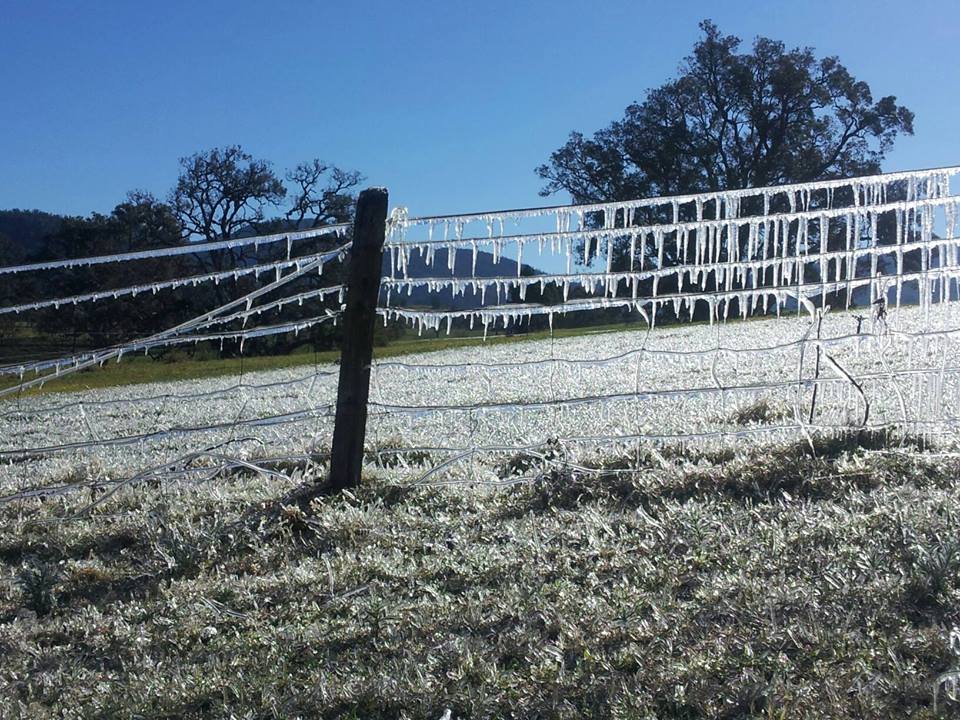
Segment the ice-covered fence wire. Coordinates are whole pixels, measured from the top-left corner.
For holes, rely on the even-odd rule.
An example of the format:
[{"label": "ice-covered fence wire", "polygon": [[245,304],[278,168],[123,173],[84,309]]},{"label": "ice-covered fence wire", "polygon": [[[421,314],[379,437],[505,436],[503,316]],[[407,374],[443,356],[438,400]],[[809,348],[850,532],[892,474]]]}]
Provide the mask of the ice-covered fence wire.
[{"label": "ice-covered fence wire", "polygon": [[419,310],[393,306],[381,307],[377,309],[385,323],[391,320],[403,320],[416,326],[421,334],[424,329],[439,330],[444,323],[449,334],[454,320],[467,320],[472,330],[478,320],[485,331],[497,327],[498,321],[503,328],[537,316],[546,316],[552,328],[554,316],[575,312],[620,309],[636,310],[651,326],[655,325],[657,311],[662,307],[672,306],[676,315],[680,318],[685,308],[693,320],[697,302],[707,304],[710,320],[728,321],[732,301],[738,301],[740,317],[744,318],[756,311],[766,313],[771,310],[782,311],[792,300],[812,313],[815,308],[810,299],[845,291],[848,308],[852,291],[862,287],[872,288],[871,300],[883,293],[884,283],[895,282],[898,288],[905,282],[921,280],[921,305],[931,303],[935,300],[933,288],[935,284],[946,300],[948,282],[960,283],[960,267],[843,280],[839,282],[818,282],[721,291],[680,292],[651,297],[636,296],[627,298],[615,297],[569,300],[552,305],[515,303],[449,311]]},{"label": "ice-covered fence wire", "polygon": [[818,263],[845,262],[845,267],[836,265],[832,274],[825,265],[827,279],[832,275],[837,282],[856,276],[858,262],[863,258],[896,256],[918,250],[928,250],[939,259],[948,260],[960,257],[960,238],[933,238],[927,240],[891,245],[812,253],[802,256],[799,262],[784,264],[781,258],[761,258],[741,263],[722,262],[660,267],[639,271],[594,272],[587,269],[576,273],[541,273],[525,276],[479,276],[465,277],[443,276],[384,278],[381,285],[386,289],[385,306],[390,306],[393,297],[402,300],[405,293],[409,297],[415,288],[426,288],[431,294],[448,290],[455,296],[465,296],[469,290],[484,302],[491,287],[499,298],[516,289],[522,302],[529,288],[539,286],[542,293],[549,284],[561,288],[565,300],[571,288],[580,287],[590,294],[615,294],[621,283],[632,290],[634,298],[639,291],[640,283],[649,280],[677,277],[686,284],[708,289],[711,278],[715,289],[732,290],[731,285],[747,288],[758,288],[770,269],[782,268],[783,273],[774,273],[770,283],[763,283],[772,287],[794,284],[799,280],[799,263],[814,264]]},{"label": "ice-covered fence wire", "polygon": [[850,333],[818,339],[805,336],[794,340],[759,346],[736,347],[720,343],[712,347],[671,349],[640,347],[616,355],[597,358],[573,358],[562,356],[519,361],[443,363],[414,363],[397,360],[382,360],[373,362],[377,370],[403,370],[412,371],[483,368],[512,369],[558,364],[592,367],[601,367],[646,356],[653,358],[708,356],[719,354],[739,355],[744,354],[764,355],[806,345],[818,344],[826,348],[852,343],[863,344],[869,347],[882,341],[893,343],[937,338],[948,339],[953,338],[960,339],[960,327],[954,328],[934,329],[914,332],[889,328],[880,332]]},{"label": "ice-covered fence wire", "polygon": [[188,393],[166,393],[129,397],[112,398],[103,400],[85,399],[45,406],[32,405],[29,409],[16,407],[0,413],[0,420],[9,419],[30,420],[51,414],[62,414],[80,408],[100,408],[173,402],[182,403],[213,399],[234,395],[240,390],[256,393],[277,388],[287,388],[311,382],[323,377],[332,377],[339,373],[335,370],[323,370],[316,368],[313,372],[290,379],[264,383],[241,382],[233,383],[218,389]]},{"label": "ice-covered fence wire", "polygon": [[[719,393],[751,393],[798,387],[811,388],[819,385],[846,384],[850,382],[849,377],[822,375],[818,377],[803,378],[799,381],[793,380],[685,388],[654,389],[597,395],[559,398],[544,400],[450,404],[432,403],[424,405],[397,405],[372,401],[368,404],[372,409],[369,417],[409,414],[421,416],[437,413],[468,412],[480,411],[491,412],[513,412],[519,410],[538,409],[561,406],[577,406],[628,400],[642,400],[660,398],[699,398]],[[960,374],[960,365],[933,368],[899,369],[895,373],[880,371],[858,374],[852,378],[857,381],[890,379],[894,377],[931,377]],[[820,344],[815,339],[812,344]]]},{"label": "ice-covered fence wire", "polygon": [[[115,357],[119,361],[125,355],[178,345],[195,344],[202,342],[220,342],[222,348],[224,341],[239,341],[242,345],[245,340],[289,333],[297,334],[302,331],[326,322],[336,322],[340,314],[339,310],[282,323],[240,330],[198,334],[184,334],[147,341],[137,341],[126,344],[119,348]],[[49,378],[41,378],[39,383],[40,387]],[[50,381],[57,377],[62,377],[64,373],[49,377]],[[99,361],[101,365],[112,358],[104,358]],[[192,328],[186,333],[192,333],[198,328]],[[56,365],[55,367],[73,367],[73,366]]]},{"label": "ice-covered fence wire", "polygon": [[245,340],[289,333],[297,334],[302,331],[326,322],[335,322],[340,315],[340,311],[329,311],[322,315],[308,317],[284,323],[255,327],[242,330],[194,335],[184,335],[161,339],[147,343],[135,343],[126,347],[125,352],[145,352],[151,349],[187,344],[219,341],[222,347],[223,341],[238,341],[242,344]]},{"label": "ice-covered fence wire", "polygon": [[189,244],[141,251],[75,258],[70,258],[13,266],[0,267],[0,275],[21,273],[55,269],[60,269],[152,259],[163,257],[198,254],[243,247],[267,245],[286,241],[288,245],[288,258],[292,243],[299,240],[308,239],[329,235],[343,237],[351,226],[348,222],[308,230],[238,238],[213,242]]},{"label": "ice-covered fence wire", "polygon": [[185,435],[193,435],[223,430],[266,427],[303,422],[331,415],[334,404],[319,404],[302,409],[283,413],[202,425],[175,427],[148,432],[109,438],[94,439],[39,447],[21,448],[0,451],[0,460],[15,460],[26,457],[36,458],[52,454],[94,448],[113,447],[140,444]]},{"label": "ice-covered fence wire", "polygon": [[950,191],[950,179],[960,173],[960,166],[880,174],[870,176],[751,188],[725,190],[684,195],[576,205],[562,205],[520,209],[410,218],[401,215],[392,225],[393,234],[401,240],[407,228],[425,225],[431,238],[437,227],[442,227],[445,239],[458,238],[469,223],[478,222],[486,225],[490,238],[500,227],[501,235],[506,222],[553,215],[557,220],[558,230],[569,229],[571,219],[575,217],[582,228],[584,217],[602,212],[605,227],[613,227],[618,216],[629,220],[630,210],[668,208],[677,219],[685,206],[694,209],[698,220],[702,219],[705,207],[714,202],[716,217],[737,218],[745,199],[762,199],[765,215],[779,198],[785,201],[791,212],[809,209],[813,195],[819,192],[825,193],[825,204],[830,207],[840,190],[849,190],[853,207],[883,204],[892,184],[906,185],[906,200],[947,196]]},{"label": "ice-covered fence wire", "polygon": [[59,309],[60,307],[104,300],[113,300],[128,296],[135,297],[141,294],[155,294],[163,290],[197,286],[211,282],[217,285],[221,281],[253,275],[257,279],[262,273],[273,272],[279,277],[283,270],[318,260],[327,261],[342,256],[344,251],[340,249],[326,253],[305,255],[293,259],[247,266],[225,271],[194,275],[137,285],[101,290],[93,292],[49,299],[15,305],[0,307],[0,314],[18,313],[47,308]]},{"label": "ice-covered fence wire", "polygon": [[329,296],[336,296],[338,308],[342,305],[346,286],[336,285],[311,290],[280,298],[263,305],[253,306],[247,309],[225,316],[212,319],[194,327],[193,331],[216,325],[221,325],[240,320],[246,323],[248,319],[273,310],[281,311],[285,306],[292,305],[302,306],[304,302],[318,299],[322,300]]},{"label": "ice-covered fence wire", "polygon": [[648,253],[656,267],[662,267],[669,244],[681,263],[699,265],[721,262],[747,264],[764,259],[776,259],[780,262],[797,262],[811,255],[811,246],[819,242],[821,254],[826,254],[832,219],[842,219],[847,251],[852,253],[865,237],[871,247],[879,246],[878,221],[884,213],[895,212],[897,229],[893,252],[912,235],[919,220],[921,240],[928,241],[933,238],[934,214],[941,209],[946,217],[946,235],[953,237],[960,197],[952,195],[931,199],[887,203],[871,207],[822,209],[739,218],[691,221],[594,229],[586,227],[554,232],[436,240],[392,241],[384,249],[390,259],[390,279],[408,277],[412,252],[418,252],[427,266],[434,267],[438,249],[446,252],[447,270],[454,274],[458,249],[469,248],[472,253],[471,278],[475,276],[479,247],[490,244],[494,262],[498,262],[507,248],[515,246],[517,251],[517,275],[522,273],[525,246],[533,244],[541,255],[548,246],[553,254],[566,254],[567,273],[572,272],[574,247],[583,243],[585,264],[605,253],[607,270],[612,270],[615,241],[622,239],[630,242],[630,269],[643,268]]},{"label": "ice-covered fence wire", "polygon": [[[22,381],[17,385],[0,390],[0,398],[13,394],[18,394],[24,390],[44,383],[54,378],[100,364],[108,360],[119,358],[133,346],[141,346],[145,344],[183,335],[204,322],[219,316],[241,306],[251,307],[253,301],[280,288],[307,273],[321,268],[323,264],[321,260],[315,260],[302,266],[273,282],[190,320],[145,338],[90,354],[40,363],[25,364],[11,367],[0,368],[0,375],[18,374]],[[53,370],[46,375],[27,381],[22,379],[26,372],[39,372],[44,369]]]}]

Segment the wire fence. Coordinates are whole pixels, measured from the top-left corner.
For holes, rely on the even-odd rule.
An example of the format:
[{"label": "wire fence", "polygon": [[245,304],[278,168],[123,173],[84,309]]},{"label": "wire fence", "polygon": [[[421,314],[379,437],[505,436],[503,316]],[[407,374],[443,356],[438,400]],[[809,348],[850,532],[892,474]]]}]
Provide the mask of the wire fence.
[{"label": "wire fence", "polygon": [[[558,467],[591,469],[607,459],[659,444],[716,444],[809,437],[812,433],[895,429],[927,435],[954,434],[960,405],[960,244],[955,225],[960,198],[950,187],[960,168],[942,168],[870,177],[642,200],[412,219],[400,208],[389,219],[378,313],[385,325],[403,325],[453,339],[423,345],[431,353],[373,359],[365,463],[398,482],[517,482]],[[337,388],[337,368],[314,359],[314,367],[246,373],[163,386],[128,386],[67,395],[34,393],[60,378],[163,347],[205,344],[235,347],[242,359],[247,340],[295,333],[340,320],[347,288],[331,268],[350,256],[349,226],[339,225],[306,231],[163,249],[0,268],[8,276],[131,263],[186,254],[230,251],[235,266],[138,284],[88,290],[0,307],[0,316],[18,317],[142,295],[161,298],[163,292],[248,277],[256,286],[180,324],[100,349],[0,366],[0,503],[150,477],[210,478],[231,471],[256,471],[282,459],[323,464],[330,448]],[[240,261],[237,248],[284,247],[283,257]],[[297,253],[297,242],[322,237],[337,243],[330,251]],[[525,342],[472,343],[493,333],[527,335]]]}]

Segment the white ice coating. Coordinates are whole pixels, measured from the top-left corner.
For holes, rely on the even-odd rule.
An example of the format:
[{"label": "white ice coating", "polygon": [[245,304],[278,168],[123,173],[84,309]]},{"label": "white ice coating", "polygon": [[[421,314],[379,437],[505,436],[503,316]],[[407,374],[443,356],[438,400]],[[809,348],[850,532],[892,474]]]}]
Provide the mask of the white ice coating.
[{"label": "white ice coating", "polygon": [[[807,432],[895,426],[914,433],[949,438],[960,418],[960,303],[946,303],[929,309],[907,308],[891,314],[888,325],[867,321],[859,334],[857,316],[841,312],[825,314],[819,342],[809,316],[710,327],[700,324],[521,342],[446,350],[373,363],[365,458],[367,463],[384,454],[397,453],[396,459],[377,468],[390,482],[413,482],[431,472],[431,481],[467,482],[503,479],[498,470],[523,447],[537,449],[549,441],[559,450],[558,463],[635,454],[650,445],[685,443],[711,446],[754,438],[772,441],[793,440]],[[91,480],[119,480],[202,448],[229,441],[229,454],[249,458],[301,457],[330,446],[338,366],[323,363],[312,376],[300,368],[245,373],[239,384],[237,376],[36,396],[2,404],[11,411],[0,415],[0,503],[20,492],[58,486],[78,467],[89,468]],[[777,416],[747,423],[737,415],[763,400]],[[429,461],[412,462],[405,451],[429,447]],[[818,347],[824,358],[818,373],[812,356]],[[461,456],[472,461],[446,463]]]},{"label": "white ice coating", "polygon": [[[547,285],[560,286],[566,300],[572,287],[580,287],[589,295],[605,294],[613,297],[621,295],[620,286],[624,286],[626,295],[639,297],[639,282],[666,277],[679,277],[685,286],[730,291],[733,287],[758,288],[770,268],[778,271],[773,274],[773,286],[801,284],[800,263],[776,257],[759,259],[662,267],[644,271],[602,272],[588,272],[556,274],[547,273],[522,277],[506,276],[482,277],[414,277],[385,279],[382,283],[390,298],[411,294],[414,288],[425,287],[432,293],[449,290],[456,296],[464,296],[468,293],[479,294],[486,288],[494,288],[498,296],[505,295],[516,289],[522,302],[530,286],[539,286],[542,292]],[[824,290],[846,280],[845,267],[853,268],[855,263],[862,258],[878,258],[893,256],[897,261],[898,272],[883,277],[906,279],[917,276],[902,271],[904,254],[918,249],[951,262],[932,271],[943,274],[958,264],[952,260],[960,249],[960,238],[938,238],[891,245],[812,253],[803,258],[805,264],[816,263],[820,268],[820,277],[829,280],[831,263],[834,268],[834,282],[813,283]],[[852,283],[870,278],[864,276],[849,278]],[[839,261],[852,261],[845,265]]]},{"label": "white ice coating", "polygon": [[323,314],[300,319],[293,321],[241,330],[202,334],[191,334],[160,339],[152,341],[139,343],[132,343],[124,347],[124,352],[142,352],[157,348],[187,344],[195,344],[200,342],[219,341],[222,349],[225,341],[239,341],[242,347],[243,342],[248,339],[291,333],[297,335],[301,331],[326,322],[336,324],[340,313],[339,311],[327,311]]},{"label": "white ice coating", "polygon": [[218,325],[223,325],[235,321],[241,321],[245,324],[249,319],[270,311],[281,311],[285,306],[294,305],[301,308],[305,301],[318,299],[322,300],[331,295],[337,296],[338,312],[342,307],[345,295],[345,286],[337,285],[306,291],[283,297],[265,304],[256,306],[249,305],[245,309],[232,314],[214,318],[193,326],[190,330],[197,330]]},{"label": "white ice coating", "polygon": [[769,214],[772,203],[781,198],[786,199],[790,207],[790,214],[809,209],[813,195],[822,192],[828,207],[832,206],[837,188],[851,191],[854,208],[884,204],[890,184],[903,183],[906,188],[906,201],[939,197],[949,194],[950,179],[960,173],[960,166],[933,169],[879,174],[871,176],[764,187],[727,190],[678,196],[648,198],[626,201],[567,206],[559,206],[435,217],[407,218],[396,224],[395,229],[401,238],[410,227],[426,226],[431,237],[437,236],[437,228],[441,228],[444,241],[461,239],[467,225],[480,222],[488,229],[487,236],[494,237],[493,228],[497,225],[502,232],[508,222],[547,216],[556,216],[557,233],[571,231],[571,219],[576,218],[575,229],[583,228],[585,216],[601,213],[605,227],[615,228],[618,213],[622,221],[641,209],[670,209],[676,220],[684,207],[696,208],[696,220],[703,220],[705,206],[713,202],[716,217],[736,218],[745,199],[763,199],[765,215]]},{"label": "white ice coating", "polygon": [[[373,364],[368,446],[434,447],[438,457],[448,452],[488,452],[491,467],[503,450],[559,438],[565,449],[628,446],[638,440],[710,442],[756,433],[784,439],[819,428],[843,428],[866,423],[878,428],[893,423],[922,432],[939,432],[960,422],[960,303],[946,302],[960,296],[960,239],[954,237],[958,198],[950,194],[949,180],[956,168],[845,180],[598,205],[408,220],[401,212],[391,217],[383,319],[403,319],[423,329],[449,330],[456,320],[489,329],[572,312],[622,307],[643,318],[642,331],[455,350]],[[240,426],[276,452],[303,452],[301,437],[284,426],[311,420],[310,447],[325,447],[332,429],[328,411],[336,394],[335,365],[286,393],[290,381],[257,382],[237,393],[196,383],[176,393],[147,391],[141,402],[111,404],[98,393],[89,404],[52,401],[66,408],[59,423],[30,423],[31,407],[39,414],[49,400],[27,397],[0,416],[0,438],[16,438],[0,449],[0,459],[46,445],[42,459],[0,465],[0,480],[28,486],[35,474],[61,471],[55,455],[92,457],[112,472],[129,472],[138,465],[132,446],[159,455],[176,451],[168,438],[186,435],[192,446],[235,434]],[[343,296],[338,286],[294,293],[285,284],[316,267],[307,265],[267,286],[179,326],[121,347],[57,361],[0,369],[39,374],[1,397],[145,347],[215,340],[223,342],[297,330],[338,318],[336,309],[274,325],[245,327],[250,318],[309,300]],[[516,251],[519,270],[530,251],[566,254],[568,272],[541,276],[475,278],[479,248],[491,248],[496,259]],[[920,307],[891,310],[889,320],[834,311],[824,315],[822,339],[813,335],[819,308],[835,291],[853,291],[899,302],[906,283]],[[416,287],[462,295],[471,292],[497,305],[444,312],[394,306]],[[691,324],[654,329],[661,310],[689,318],[699,305],[717,322],[756,312],[789,309],[794,317],[747,323]],[[744,427],[730,421],[731,413],[761,398],[787,410],[786,418],[761,427]],[[411,253],[420,252],[431,263],[440,249],[447,249],[446,266],[427,279],[407,277]],[[523,301],[531,285],[562,289],[563,301],[555,305],[509,304],[515,290]],[[507,234],[523,218],[551,216],[556,220],[556,232]],[[586,253],[601,264],[602,272],[573,272],[573,251],[589,237]],[[454,250],[472,253],[472,278],[453,277]],[[621,237],[633,247],[628,270],[619,270],[614,253]],[[892,215],[893,244],[880,245],[885,212]],[[208,405],[154,399],[168,395],[208,397]],[[644,209],[657,210],[671,222],[643,225]],[[286,295],[258,306],[256,299],[278,289]],[[822,352],[822,371],[814,373],[812,354]],[[418,225],[426,229],[426,240],[409,239]],[[813,387],[819,390],[814,414],[810,409]],[[182,405],[202,417],[185,417]],[[945,234],[934,220],[945,216]]]},{"label": "white ice coating", "polygon": [[[571,290],[608,299],[640,300],[654,322],[659,309],[669,304],[678,316],[685,307],[692,317],[696,303],[707,303],[710,319],[726,320],[735,297],[739,315],[796,307],[825,306],[831,293],[845,292],[848,308],[855,289],[868,288],[871,302],[892,287],[888,300],[899,308],[904,282],[917,283],[917,299],[923,307],[960,294],[960,245],[954,235],[959,197],[951,194],[950,181],[960,167],[870,177],[626,202],[408,220],[385,245],[395,260],[390,277],[384,281],[386,310],[423,328],[451,327],[455,319],[479,320],[486,328],[536,314],[552,316],[563,312],[556,306],[522,310],[509,306],[440,313],[401,308],[403,298],[419,287],[434,293],[448,290],[455,296],[474,295],[485,306],[492,293],[499,305],[515,290],[522,304],[531,286],[560,288],[564,303],[583,301],[571,299]],[[519,277],[524,246],[566,255],[567,272]],[[496,263],[508,247],[517,247],[518,277],[477,277],[476,256],[478,246],[489,247]],[[411,253],[418,253],[429,267],[438,250],[446,251],[448,276],[414,277],[407,275]],[[557,231],[503,235],[510,221],[553,214]],[[605,272],[573,271],[573,249],[580,244],[586,264],[595,258],[605,261]],[[465,248],[474,253],[471,277],[453,275],[455,251]],[[669,214],[670,223],[636,224],[638,209],[659,207]],[[629,241],[629,271],[614,271],[614,241]],[[880,244],[879,220],[889,214],[896,220],[895,244]],[[763,199],[763,214],[742,216],[745,198]],[[934,236],[934,215],[941,211],[946,218],[946,238]],[[904,256],[909,253],[920,255],[920,272],[905,272]],[[426,241],[409,239],[407,229],[422,224],[428,229]],[[487,231],[467,236],[465,227],[480,220]],[[602,221],[588,227],[590,214]]]},{"label": "white ice coating", "polygon": [[[21,381],[19,385],[0,389],[0,398],[14,394],[20,394],[23,390],[40,385],[53,378],[65,375],[115,359],[119,361],[125,354],[167,340],[184,336],[203,324],[220,317],[239,307],[245,307],[247,311],[251,310],[253,301],[262,296],[278,290],[298,278],[323,266],[323,259],[317,259],[298,267],[286,275],[243,296],[185,322],[152,335],[119,346],[71,357],[0,367],[0,375],[20,375]],[[38,373],[48,369],[51,373],[28,380],[22,379],[27,372]]]},{"label": "white ice coating", "polygon": [[[646,297],[635,294],[628,298],[612,296],[593,300],[567,300],[557,305],[527,304],[508,304],[453,311],[425,311],[388,305],[377,309],[386,322],[391,319],[402,319],[416,326],[421,335],[424,329],[439,330],[444,326],[449,335],[453,320],[468,320],[472,330],[478,320],[485,332],[496,327],[508,328],[512,324],[538,316],[548,316],[551,328],[554,316],[572,312],[622,308],[637,310],[651,326],[655,326],[658,309],[670,306],[677,317],[683,317],[684,309],[692,321],[697,306],[702,303],[708,310],[708,321],[728,321],[732,304],[736,300],[737,316],[744,319],[755,312],[776,309],[778,316],[783,309],[791,306],[804,309],[812,315],[817,309],[809,298],[822,298],[831,293],[845,291],[849,294],[861,287],[871,288],[871,297],[880,296],[879,285],[886,293],[886,276],[856,278],[837,282],[789,283],[775,287],[769,286],[728,290],[707,290]],[[917,281],[921,283],[920,306],[925,307],[938,300],[933,289],[954,298],[960,295],[960,266],[900,274],[897,278],[898,283]],[[504,279],[494,286],[505,295],[513,280]],[[533,282],[521,285],[521,300],[523,289],[540,280],[534,276]],[[581,283],[586,289],[596,288],[587,283]],[[584,279],[577,276],[571,283]]]},{"label": "white ice coating", "polygon": [[136,297],[141,294],[156,294],[163,290],[185,287],[194,287],[211,282],[218,285],[221,281],[253,275],[257,279],[262,274],[270,272],[279,273],[291,267],[298,268],[310,262],[320,261],[321,265],[318,272],[322,274],[322,264],[333,259],[342,259],[349,248],[349,244],[341,248],[321,254],[307,255],[280,261],[246,266],[224,271],[200,274],[124,287],[101,290],[94,292],[0,307],[0,314],[20,313],[47,308],[58,309],[63,306],[77,305],[82,303],[118,299],[122,297]]},{"label": "white ice coating", "polygon": [[287,256],[289,260],[291,242],[332,234],[342,238],[350,228],[349,222],[300,231],[248,237],[205,243],[191,243],[186,245],[124,253],[58,260],[14,266],[0,267],[0,275],[55,269],[61,269],[142,260],[181,255],[195,254],[251,246],[257,247],[278,242],[287,242]]},{"label": "white ice coating", "polygon": [[[411,253],[416,252],[431,266],[437,250],[452,250],[489,246],[495,263],[499,260],[508,246],[535,245],[540,255],[549,247],[551,254],[571,253],[576,243],[583,243],[586,262],[599,256],[601,242],[612,239],[627,239],[637,242],[651,241],[659,258],[661,246],[672,245],[672,251],[679,257],[684,257],[683,247],[692,233],[696,236],[696,243],[706,243],[697,253],[697,263],[711,257],[716,263],[721,256],[732,262],[735,242],[727,243],[726,238],[737,238],[743,229],[774,240],[772,250],[788,254],[790,245],[795,246],[790,255],[798,258],[809,253],[808,239],[811,227],[829,229],[829,220],[840,219],[856,223],[857,227],[870,226],[871,233],[857,232],[857,238],[876,239],[876,224],[879,216],[887,213],[914,214],[920,211],[928,214],[941,209],[948,214],[956,214],[960,196],[948,195],[940,197],[910,201],[887,202],[870,206],[823,208],[762,216],[640,225],[612,228],[584,228],[553,233],[545,232],[487,237],[460,237],[450,240],[389,240],[384,247],[394,260],[395,269],[405,276]],[[819,230],[811,234],[819,241]]]}]

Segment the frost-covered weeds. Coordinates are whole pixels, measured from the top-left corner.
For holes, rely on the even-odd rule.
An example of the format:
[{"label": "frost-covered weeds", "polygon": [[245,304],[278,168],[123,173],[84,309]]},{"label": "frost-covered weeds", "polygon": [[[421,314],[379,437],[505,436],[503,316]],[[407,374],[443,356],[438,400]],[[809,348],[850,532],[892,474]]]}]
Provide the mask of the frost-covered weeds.
[{"label": "frost-covered weeds", "polygon": [[54,522],[89,502],[80,494],[4,508],[0,525],[0,717],[224,717],[439,718],[450,708],[453,717],[660,718],[773,717],[937,717],[958,709],[944,685],[934,714],[934,686],[956,668],[949,632],[960,623],[960,585],[955,538],[960,536],[959,457],[894,435],[864,434],[735,452],[646,448],[593,462],[593,469],[520,463],[538,479],[503,489],[426,486],[398,493],[383,468],[352,493],[319,499],[308,510],[271,504],[300,481],[242,475],[195,487],[125,488],[77,522]]}]

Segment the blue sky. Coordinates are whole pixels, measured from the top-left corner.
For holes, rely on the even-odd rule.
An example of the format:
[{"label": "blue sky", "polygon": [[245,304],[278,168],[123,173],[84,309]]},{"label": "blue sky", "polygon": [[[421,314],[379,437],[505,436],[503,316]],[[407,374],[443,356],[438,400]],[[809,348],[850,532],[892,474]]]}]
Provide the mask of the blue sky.
[{"label": "blue sky", "polygon": [[251,2],[247,0],[182,2],[0,0],[0,84],[4,99],[0,117],[0,208],[22,207],[74,214],[109,211],[131,189],[142,188],[164,197],[177,178],[178,158],[209,147],[237,143],[281,170],[313,156],[365,173],[369,184],[389,186],[392,205],[405,204],[413,215],[476,211],[561,202],[537,197],[541,182],[533,170],[576,129],[589,134],[621,116],[624,107],[673,75],[699,35],[697,23],[707,17],[747,42],[759,34],[836,56],[878,96],[893,94],[916,113],[915,136],[901,140],[885,165],[890,170],[960,163],[958,47],[960,43],[960,3],[953,1],[813,0],[804,3],[616,1],[597,3],[551,2]]}]

